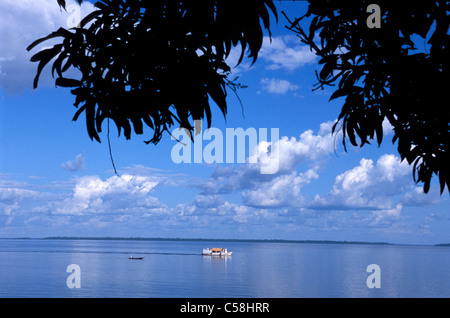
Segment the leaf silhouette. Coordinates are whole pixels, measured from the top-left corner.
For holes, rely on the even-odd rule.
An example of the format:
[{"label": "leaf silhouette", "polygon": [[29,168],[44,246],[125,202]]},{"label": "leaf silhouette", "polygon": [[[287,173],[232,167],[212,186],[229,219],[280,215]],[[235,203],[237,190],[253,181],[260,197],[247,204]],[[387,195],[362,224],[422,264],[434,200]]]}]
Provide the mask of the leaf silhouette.
[{"label": "leaf silhouette", "polygon": [[[83,112],[86,117],[86,126],[89,137],[98,141],[104,119],[108,118],[115,122],[119,132],[129,139],[132,133],[143,134],[145,125],[154,131],[149,143],[158,143],[164,133],[176,124],[193,131],[192,120],[206,118],[209,128],[212,122],[211,101],[218,106],[224,116],[228,115],[227,89],[235,90],[245,86],[228,79],[231,69],[225,60],[233,47],[241,47],[240,64],[246,56],[255,62],[262,44],[264,30],[270,31],[271,16],[278,17],[272,0],[239,1],[235,0],[186,0],[182,1],[156,0],[149,1],[103,0],[95,3],[96,10],[83,19],[78,28],[66,29],[62,28],[32,43],[27,49],[31,50],[50,39],[60,38],[61,42],[51,49],[35,54],[31,60],[39,63],[34,83],[36,88],[42,69],[55,57],[51,70],[56,86],[72,88],[77,109],[73,119],[77,120]],[[63,74],[73,67],[81,72],[81,78],[72,80]],[[57,3],[65,9],[65,0]]]},{"label": "leaf silhouette", "polygon": [[[381,0],[377,2],[382,10],[381,29],[367,29],[365,8],[372,2],[367,0],[309,0],[308,10],[301,18],[292,19],[283,13],[289,23],[288,27],[321,58],[319,64],[322,68],[316,74],[318,81],[314,89],[332,86],[339,80],[336,90],[331,94],[330,101],[343,97],[344,102],[338,120],[333,127],[333,133],[340,126],[343,133],[343,143],[346,150],[346,138],[354,146],[367,144],[376,137],[378,145],[382,143],[383,135],[382,123],[386,118],[394,128],[393,143],[397,142],[399,156],[413,166],[413,179],[417,182],[422,182],[425,194],[429,191],[433,175],[438,176],[441,195],[447,185],[450,194],[450,175],[448,167],[450,160],[450,107],[442,102],[448,100],[448,83],[450,64],[450,37],[448,33],[450,22],[450,3],[444,0],[416,2],[394,1]],[[415,44],[421,42],[429,44],[429,52],[419,52]],[[300,22],[309,25],[308,35]],[[320,34],[320,43],[316,43],[314,36]],[[411,41],[419,36],[421,40]]]}]

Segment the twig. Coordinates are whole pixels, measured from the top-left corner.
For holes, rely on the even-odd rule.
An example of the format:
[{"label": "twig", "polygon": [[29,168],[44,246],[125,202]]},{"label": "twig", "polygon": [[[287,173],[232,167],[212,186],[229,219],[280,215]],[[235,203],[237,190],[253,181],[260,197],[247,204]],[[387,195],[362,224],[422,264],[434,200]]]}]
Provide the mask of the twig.
[{"label": "twig", "polygon": [[109,149],[110,157],[114,171],[117,176],[119,176],[119,175],[116,169],[112,153],[111,145],[110,140],[110,131],[109,127],[110,119],[108,116],[107,127],[107,137]]}]

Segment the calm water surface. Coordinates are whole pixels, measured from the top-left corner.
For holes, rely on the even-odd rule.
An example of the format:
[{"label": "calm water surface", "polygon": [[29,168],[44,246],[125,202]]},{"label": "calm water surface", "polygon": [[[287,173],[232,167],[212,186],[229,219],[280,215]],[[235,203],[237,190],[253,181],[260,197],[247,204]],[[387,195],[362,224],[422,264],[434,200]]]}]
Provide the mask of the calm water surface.
[{"label": "calm water surface", "polygon": [[[243,297],[294,298],[301,297],[450,297],[450,247],[382,245],[240,242],[106,240],[31,240],[0,239],[0,297],[160,297],[167,298],[188,297]],[[368,288],[366,282],[370,274],[366,270],[369,264],[380,265],[381,288]],[[223,247],[233,251],[232,257],[205,257],[201,255],[202,247]],[[69,264],[77,264],[80,268],[80,288],[68,288],[66,282],[71,272],[66,271]],[[128,260],[130,255],[145,258],[142,260]]]}]

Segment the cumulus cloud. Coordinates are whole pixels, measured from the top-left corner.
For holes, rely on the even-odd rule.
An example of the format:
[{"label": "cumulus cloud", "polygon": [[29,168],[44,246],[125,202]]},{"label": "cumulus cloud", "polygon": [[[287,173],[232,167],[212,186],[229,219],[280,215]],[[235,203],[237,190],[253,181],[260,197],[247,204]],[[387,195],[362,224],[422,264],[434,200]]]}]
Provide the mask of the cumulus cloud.
[{"label": "cumulus cloud", "polygon": [[[0,3],[0,40],[2,44],[0,47],[0,88],[5,89],[7,93],[13,94],[21,92],[32,88],[33,79],[36,73],[37,64],[30,62],[31,56],[37,52],[37,48],[30,52],[26,51],[27,46],[37,39],[45,36],[56,30],[60,27],[73,27],[74,10],[65,11],[60,9],[56,0],[2,0]],[[83,17],[94,10],[93,4],[85,0],[81,6],[80,16]],[[48,86],[52,84],[50,73],[44,72],[39,86]],[[66,8],[75,8],[77,5],[75,0],[68,0]]]},{"label": "cumulus cloud", "polygon": [[[318,172],[322,166],[321,162],[326,160],[329,154],[334,152],[334,137],[331,133],[333,122],[327,122],[320,125],[320,130],[315,134],[313,130],[308,130],[300,134],[299,138],[283,136],[278,140],[267,142],[262,142],[257,145],[257,149],[253,154],[256,158],[249,158],[249,162],[257,162],[257,164],[248,164],[237,166],[218,166],[210,178],[198,185],[204,194],[225,194],[240,191],[244,206],[272,209],[284,207],[300,207],[306,203],[301,191],[302,187],[319,178]],[[260,157],[265,152],[271,152],[272,162],[276,162],[279,171],[275,174],[261,174],[259,167],[261,163]],[[297,167],[303,163],[310,166],[308,170],[301,172],[297,171]]]},{"label": "cumulus cloud", "polygon": [[50,193],[40,191],[33,189],[26,183],[14,181],[0,175],[0,218],[7,218],[2,222],[6,225],[10,225],[13,221],[18,213],[20,214],[22,209],[33,209],[34,206],[42,204],[48,200],[55,196]]},{"label": "cumulus cloud", "polygon": [[323,196],[317,195],[310,206],[318,208],[353,209],[392,209],[394,205],[392,201],[393,196],[402,194],[411,187],[410,178],[410,168],[407,163],[401,161],[396,155],[386,154],[381,156],[375,164],[371,159],[361,159],[359,165],[337,176],[334,183],[333,188],[328,195]]},{"label": "cumulus cloud", "polygon": [[341,137],[331,134],[333,123],[335,122],[329,121],[320,125],[318,133],[316,134],[310,129],[302,132],[298,138],[283,136],[278,140],[271,143],[263,142],[258,145],[258,149],[254,155],[261,156],[265,154],[260,152],[269,152],[269,145],[270,147],[270,154],[272,157],[272,162],[279,166],[278,172],[283,173],[290,173],[296,166],[302,162],[316,163],[326,158],[331,153],[335,152],[335,139]]},{"label": "cumulus cloud", "polygon": [[397,156],[390,154],[385,154],[380,157],[375,164],[373,160],[364,158],[360,160],[359,165],[337,176],[331,191],[325,195],[321,195],[317,194],[313,200],[308,203],[308,208],[326,210],[352,210],[369,211],[367,215],[360,215],[355,214],[353,219],[360,221],[359,225],[364,224],[368,226],[379,227],[388,227],[400,220],[404,204],[401,203],[408,194],[414,192],[414,187],[411,181],[411,169],[407,163],[401,161]]},{"label": "cumulus cloud", "polygon": [[290,91],[294,91],[298,89],[299,88],[298,86],[293,84],[286,80],[280,79],[270,78],[262,78],[261,81],[262,89],[270,93],[279,94],[285,94]]},{"label": "cumulus cloud", "polygon": [[78,154],[74,160],[70,160],[61,165],[64,170],[65,170],[74,172],[84,168],[84,165],[85,159],[83,154]]},{"label": "cumulus cloud", "polygon": [[376,227],[385,226],[389,226],[394,222],[399,220],[401,215],[402,209],[403,207],[401,203],[399,203],[392,207],[393,208],[371,211],[371,212],[367,218],[369,226],[378,226]]},{"label": "cumulus cloud", "polygon": [[27,200],[32,200],[36,199],[39,195],[37,192],[25,189],[15,188],[0,188],[0,209],[5,217],[7,217],[5,224],[7,225],[11,224],[14,218],[15,212],[20,209],[21,205]]},{"label": "cumulus cloud", "polygon": [[103,180],[97,176],[85,176],[77,179],[72,194],[67,198],[60,201],[54,202],[46,208],[50,212],[56,214],[67,214],[80,215],[94,213],[111,213],[131,211],[140,211],[161,206],[160,201],[156,198],[149,195],[158,184],[158,178],[128,175],[113,176],[105,180]]},{"label": "cumulus cloud", "polygon": [[[215,229],[228,229],[234,236],[238,230],[255,232],[258,226],[263,236],[266,229],[283,228],[283,234],[287,231],[307,231],[315,236],[315,230],[334,231],[351,227],[360,229],[387,230],[404,223],[405,210],[412,206],[438,203],[439,196],[434,201],[418,194],[421,187],[416,187],[411,179],[411,167],[392,154],[381,155],[377,160],[364,158],[356,165],[338,174],[326,189],[316,187],[325,184],[316,182],[328,171],[336,172],[325,165],[335,150],[335,137],[330,133],[334,122],[326,122],[321,124],[318,130],[307,130],[294,137],[283,137],[257,146],[260,150],[275,153],[280,166],[276,174],[260,174],[260,161],[238,165],[224,164],[216,166],[210,175],[202,178],[170,173],[139,165],[122,168],[122,175],[103,178],[93,175],[74,178],[50,194],[42,192],[35,186],[0,180],[0,223],[7,226],[17,224],[20,220],[28,227],[39,223],[61,228],[76,224],[84,230],[113,229],[126,228],[133,234],[136,228],[170,229],[168,236],[184,233],[214,233]],[[192,195],[180,203],[170,202],[171,195],[179,193],[187,188]],[[429,228],[436,219],[431,217],[423,221],[423,228]],[[66,166],[79,166],[78,156]],[[0,236],[3,230],[0,226]]]},{"label": "cumulus cloud", "polygon": [[[191,202],[180,204],[176,207],[177,217],[172,219],[173,224],[180,224],[181,220],[192,222],[199,227],[206,227],[218,222],[222,224],[238,224],[242,226],[246,224],[266,224],[266,223],[298,219],[301,210],[307,203],[307,198],[301,193],[304,187],[319,178],[319,171],[322,167],[322,161],[326,161],[329,154],[335,152],[334,137],[331,133],[333,122],[327,122],[320,125],[318,132],[311,130],[304,131],[297,137],[290,137],[284,136],[279,139],[268,142],[260,142],[253,153],[256,158],[249,157],[246,163],[241,165],[218,165],[210,176],[200,181],[197,180],[194,186],[202,191]],[[279,166],[278,172],[274,174],[261,174],[260,167],[261,161],[259,157],[263,152],[271,152],[274,160],[278,162]],[[307,171],[300,171],[296,168],[301,164],[308,166]],[[229,195],[234,196],[234,200],[224,198]]]},{"label": "cumulus cloud", "polygon": [[225,203],[221,195],[214,194],[210,195],[200,194],[194,198],[193,202],[195,206],[203,208],[212,208],[220,206]]},{"label": "cumulus cloud", "polygon": [[315,55],[306,45],[301,45],[299,40],[297,37],[290,35],[284,36],[274,37],[270,40],[268,36],[264,37],[263,45],[259,54],[260,58],[265,60],[270,63],[266,68],[273,70],[284,69],[292,71],[308,63],[313,63],[316,59]]},{"label": "cumulus cloud", "polygon": [[[234,203],[220,199],[215,205],[209,206],[205,206],[202,204],[198,204],[199,197],[197,195],[194,200],[191,202],[180,204],[174,209],[177,211],[176,216],[171,219],[171,224],[187,223],[198,228],[216,228],[220,226],[228,225],[233,226],[247,224],[251,225],[257,223],[262,223],[273,218],[273,213],[269,213],[268,210],[249,206],[244,204],[240,204]],[[213,199],[214,200],[218,199],[216,195]]]},{"label": "cumulus cloud", "polygon": [[[283,136],[277,141],[270,144],[271,149],[272,163],[276,163],[278,167],[278,173],[273,175],[254,177],[251,184],[247,181],[248,173],[234,174],[234,177],[241,176],[245,180],[239,184],[233,176],[227,176],[227,180],[237,184],[245,185],[248,187],[243,189],[242,196],[246,204],[253,206],[270,208],[291,207],[300,207],[305,205],[305,199],[301,193],[301,188],[306,185],[319,178],[318,173],[322,166],[322,162],[326,161],[328,157],[334,150],[334,136],[331,134],[332,122],[327,122],[320,125],[319,133],[315,134],[312,130],[308,130],[302,133],[298,138]],[[309,165],[309,169],[303,172],[299,172],[297,168],[302,163]],[[248,170],[249,166],[241,168],[241,170]],[[263,149],[267,151],[267,145],[263,145]],[[261,157],[261,151],[257,154]]]},{"label": "cumulus cloud", "polygon": [[440,191],[438,189],[438,185],[432,186],[430,191],[428,194],[424,194],[423,187],[415,187],[410,191],[405,193],[402,199],[402,204],[406,206],[425,206],[437,204],[443,199],[440,195]]},{"label": "cumulus cloud", "polygon": [[301,189],[303,185],[307,185],[313,180],[319,178],[316,169],[310,169],[304,173],[293,172],[289,174],[280,175],[268,182],[263,182],[256,187],[249,190],[243,191],[242,196],[246,205],[257,207],[271,208],[292,207],[301,207],[305,201],[301,194]]}]

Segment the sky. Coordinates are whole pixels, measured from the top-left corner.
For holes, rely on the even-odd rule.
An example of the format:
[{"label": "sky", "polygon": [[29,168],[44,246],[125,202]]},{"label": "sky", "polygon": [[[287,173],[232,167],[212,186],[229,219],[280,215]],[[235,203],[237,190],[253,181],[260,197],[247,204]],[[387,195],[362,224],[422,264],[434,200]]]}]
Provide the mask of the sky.
[{"label": "sky", "polygon": [[[433,181],[430,192],[425,195],[420,184],[413,183],[412,168],[399,158],[390,125],[385,121],[384,140],[379,148],[375,142],[362,148],[349,146],[346,153],[342,145],[342,134],[331,134],[331,129],[340,112],[343,100],[328,101],[333,89],[312,91],[318,59],[293,33],[285,28],[286,21],[280,13],[278,24],[272,26],[271,42],[267,33],[257,62],[253,66],[248,58],[233,70],[233,76],[239,76],[238,81],[248,87],[238,91],[240,101],[230,90],[228,100],[228,117],[224,119],[218,107],[213,105],[213,128],[222,133],[223,157],[226,158],[227,129],[254,129],[258,136],[257,148],[268,155],[268,146],[276,157],[278,166],[277,173],[261,174],[262,158],[253,163],[254,149],[246,149],[245,162],[213,162],[194,162],[194,149],[200,157],[212,144],[202,128],[202,148],[191,147],[191,163],[174,160],[181,145],[167,134],[157,146],[143,143],[151,138],[151,130],[127,140],[111,125],[111,151],[118,174],[114,173],[105,132],[100,135],[101,143],[89,139],[82,116],[74,123],[72,118],[76,110],[70,90],[55,86],[48,69],[44,71],[38,88],[33,90],[32,85],[37,65],[28,61],[39,49],[28,52],[24,49],[33,41],[59,28],[72,26],[77,12],[74,1],[68,0],[68,12],[61,11],[55,0],[1,0],[0,5],[0,237],[35,237],[64,236],[263,239],[364,241],[408,244],[436,244],[450,241],[450,206],[448,192],[440,195],[437,180]],[[285,10],[292,19],[301,15],[306,11],[305,1],[276,3],[279,10]],[[83,17],[94,9],[91,2],[84,2],[80,8]],[[229,59],[230,63],[236,62],[240,52],[233,51]],[[271,129],[275,129],[280,136],[271,139]],[[261,136],[265,128],[268,133],[267,142]]]}]

